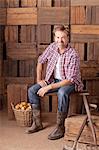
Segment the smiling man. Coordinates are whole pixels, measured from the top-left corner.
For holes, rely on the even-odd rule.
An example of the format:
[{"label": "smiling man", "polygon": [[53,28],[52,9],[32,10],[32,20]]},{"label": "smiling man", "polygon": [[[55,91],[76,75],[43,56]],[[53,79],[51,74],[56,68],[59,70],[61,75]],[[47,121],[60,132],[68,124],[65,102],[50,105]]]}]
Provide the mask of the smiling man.
[{"label": "smiling man", "polygon": [[[57,118],[57,124],[55,129],[48,135],[48,139],[53,140],[59,139],[60,138],[64,136],[65,129],[64,124],[64,122],[68,112],[69,102],[69,97],[72,92],[77,91],[82,91],[83,87],[83,85],[81,81],[80,68],[80,63],[79,56],[74,48],[71,47],[69,43],[69,30],[62,25],[57,25],[59,26],[55,26],[53,31],[54,37],[54,42],[49,45],[43,53],[38,59],[37,70],[37,84],[34,85],[30,87],[28,91],[29,101],[31,103],[33,110],[33,123],[31,127],[27,130],[27,133],[33,133],[43,129],[43,126],[41,121],[40,112],[40,97],[42,97],[46,94],[48,93],[57,92],[58,99]],[[43,65],[45,63],[47,63],[46,74],[45,79],[42,79]]]}]

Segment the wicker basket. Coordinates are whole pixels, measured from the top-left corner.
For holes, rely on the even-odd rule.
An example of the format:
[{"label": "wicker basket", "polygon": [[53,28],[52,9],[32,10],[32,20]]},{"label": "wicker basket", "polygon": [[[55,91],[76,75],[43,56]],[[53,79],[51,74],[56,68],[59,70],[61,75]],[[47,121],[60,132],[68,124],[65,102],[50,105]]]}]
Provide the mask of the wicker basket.
[{"label": "wicker basket", "polygon": [[28,127],[32,125],[32,120],[33,122],[32,117],[32,109],[28,110],[19,110],[15,109],[14,105],[11,103],[12,109],[13,109],[16,121],[19,126],[27,126]]}]

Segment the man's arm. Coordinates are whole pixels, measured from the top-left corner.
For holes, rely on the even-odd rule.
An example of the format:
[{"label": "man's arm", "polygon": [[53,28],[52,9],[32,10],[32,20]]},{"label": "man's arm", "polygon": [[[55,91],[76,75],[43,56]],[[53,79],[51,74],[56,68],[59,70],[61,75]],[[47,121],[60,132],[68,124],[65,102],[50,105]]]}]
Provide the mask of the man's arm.
[{"label": "man's arm", "polygon": [[47,85],[47,84],[43,78],[42,80],[42,74],[43,68],[43,64],[38,62],[37,67],[37,83],[41,85],[41,87],[43,87]]},{"label": "man's arm", "polygon": [[72,84],[72,82],[68,80],[64,80],[62,81],[61,81],[57,83],[52,83],[48,85],[41,88],[37,93],[39,96],[43,97],[45,93],[46,93],[50,90],[58,88],[63,86]]}]

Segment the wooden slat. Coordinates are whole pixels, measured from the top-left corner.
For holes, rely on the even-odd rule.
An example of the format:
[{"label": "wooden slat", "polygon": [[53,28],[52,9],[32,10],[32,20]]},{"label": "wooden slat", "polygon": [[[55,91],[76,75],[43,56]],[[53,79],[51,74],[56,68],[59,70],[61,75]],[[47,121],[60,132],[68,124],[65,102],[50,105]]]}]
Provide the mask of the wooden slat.
[{"label": "wooden slat", "polygon": [[10,77],[8,76],[12,77],[16,77],[18,73],[17,72],[18,70],[17,69],[18,65],[16,60],[11,60],[7,59],[9,60],[4,60],[3,65],[3,74],[6,78],[7,76]]},{"label": "wooden slat", "polygon": [[0,8],[5,8],[6,6],[6,0],[0,0]]},{"label": "wooden slat", "polygon": [[51,25],[42,25],[38,26],[38,44],[47,44],[51,43]]},{"label": "wooden slat", "polygon": [[[50,7],[52,8],[47,7],[49,8],[43,7],[39,8],[38,9],[38,24],[53,24],[51,25],[56,24],[63,24],[61,23],[65,24],[69,24],[69,14],[68,16],[69,12],[69,8],[67,7],[63,8],[65,7],[59,7],[61,8],[57,7]],[[59,17],[56,17],[57,16]]]},{"label": "wooden slat", "polygon": [[76,33],[83,34],[87,35],[85,34],[90,35],[88,34],[92,35],[96,35],[94,34],[99,35],[99,26],[97,25],[72,25],[71,29],[71,33],[78,34]]},{"label": "wooden slat", "polygon": [[0,8],[0,25],[6,25],[6,16],[7,16],[6,12],[6,8]]},{"label": "wooden slat", "polygon": [[31,24],[36,25],[37,23],[37,8],[33,7],[35,8],[7,8],[7,25],[33,25]]},{"label": "wooden slat", "polygon": [[71,28],[71,41],[74,42],[98,42],[99,40],[99,26],[97,25],[72,25]]},{"label": "wooden slat", "polygon": [[69,6],[69,4],[70,0],[54,0],[54,6],[57,7],[64,7]]},{"label": "wooden slat", "polygon": [[20,102],[22,101],[26,101],[27,103],[27,85],[22,84],[24,85],[18,84],[10,84],[7,86],[7,90],[8,104],[8,117],[9,119],[13,119],[14,117],[14,116],[11,106],[11,102],[15,104],[13,105],[15,105]]},{"label": "wooden slat", "polygon": [[[70,117],[65,120],[65,126],[66,130],[64,139],[67,140],[73,140],[73,142],[76,138],[80,128],[84,120],[85,116],[83,115],[77,115],[79,116],[74,116]],[[84,128],[84,129],[79,139],[79,142],[94,144],[93,141],[92,133],[91,132],[89,124],[88,126],[87,124]],[[94,123],[94,127],[96,132],[97,139],[97,143],[99,146],[99,127],[98,129],[99,125],[99,116],[92,116],[92,119]],[[87,147],[86,149],[84,148],[84,150],[87,150]],[[95,147],[92,148],[95,149]],[[83,149],[79,148],[82,150],[83,150]],[[91,148],[89,149],[91,150]]]},{"label": "wooden slat", "polygon": [[22,77],[32,77],[36,78],[36,60],[26,60],[24,61],[19,61],[19,76]]},{"label": "wooden slat", "polygon": [[7,6],[8,7],[12,8],[17,7],[19,7],[19,0],[6,0]]},{"label": "wooden slat", "polygon": [[34,78],[36,77],[32,76],[34,77],[5,77],[5,84],[14,84],[12,83],[19,84],[29,84],[27,85],[32,84],[34,84]]},{"label": "wooden slat", "polygon": [[99,0],[71,0],[71,6],[99,6]]},{"label": "wooden slat", "polygon": [[23,25],[25,26],[21,26],[20,29],[20,36],[19,34],[20,38],[20,42],[23,43],[31,43],[36,42],[36,35],[35,37],[36,33],[36,27],[34,26],[29,25],[27,26]]},{"label": "wooden slat", "polygon": [[5,29],[5,41],[8,42],[18,42],[18,26],[6,26]]},{"label": "wooden slat", "polygon": [[76,6],[78,7],[71,7],[71,24],[80,24],[78,25],[83,24],[85,24],[86,20],[86,16],[85,15],[86,11],[84,7],[80,6]]},{"label": "wooden slat", "polygon": [[51,7],[52,0],[38,0],[38,2],[37,6],[40,7]]},{"label": "wooden slat", "polygon": [[35,0],[21,0],[21,6],[24,7],[35,7],[37,3],[37,1]]},{"label": "wooden slat", "polygon": [[15,59],[13,60],[18,60],[33,59],[35,56],[36,58],[37,53],[36,52],[36,48],[35,44],[29,43],[15,43],[11,44],[13,43],[8,43],[7,46],[7,57],[10,58]]}]

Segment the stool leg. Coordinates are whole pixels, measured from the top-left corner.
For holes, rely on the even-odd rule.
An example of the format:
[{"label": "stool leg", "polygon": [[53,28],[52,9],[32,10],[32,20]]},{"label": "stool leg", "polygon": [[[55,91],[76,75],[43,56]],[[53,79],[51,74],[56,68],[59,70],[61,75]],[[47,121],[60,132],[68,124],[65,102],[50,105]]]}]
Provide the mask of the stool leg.
[{"label": "stool leg", "polygon": [[97,141],[96,134],[93,124],[91,117],[90,111],[88,103],[86,96],[87,95],[83,95],[83,100],[86,111],[88,118],[88,119],[92,133],[92,134],[94,141],[95,146],[96,144],[96,150],[97,148]]}]

